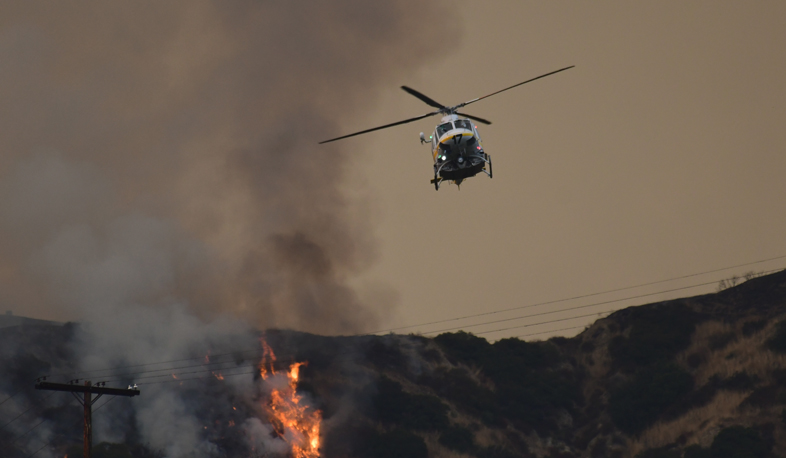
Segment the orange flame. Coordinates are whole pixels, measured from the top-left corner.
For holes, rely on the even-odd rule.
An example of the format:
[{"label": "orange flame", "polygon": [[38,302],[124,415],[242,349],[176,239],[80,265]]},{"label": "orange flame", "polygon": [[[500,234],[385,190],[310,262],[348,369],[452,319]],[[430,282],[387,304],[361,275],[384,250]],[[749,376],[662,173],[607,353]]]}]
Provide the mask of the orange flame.
[{"label": "orange flame", "polygon": [[[281,389],[272,389],[266,409],[272,424],[277,434],[291,446],[293,458],[319,458],[321,411],[312,409],[303,403],[303,397],[296,392],[300,367],[308,363],[305,362],[292,363],[286,375],[288,383],[286,387]],[[275,354],[266,342],[262,341],[263,349],[263,356],[259,366],[260,375],[265,380],[277,374],[273,364],[276,360]]]},{"label": "orange flame", "polygon": [[224,377],[220,372],[216,373],[217,372],[212,372],[212,373],[216,379],[221,381],[224,380]]}]

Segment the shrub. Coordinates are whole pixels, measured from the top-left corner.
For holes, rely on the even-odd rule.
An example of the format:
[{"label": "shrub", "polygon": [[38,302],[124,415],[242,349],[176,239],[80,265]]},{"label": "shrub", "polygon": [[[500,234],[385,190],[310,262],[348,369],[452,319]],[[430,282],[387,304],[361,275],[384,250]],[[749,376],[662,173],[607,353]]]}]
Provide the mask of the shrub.
[{"label": "shrub", "polygon": [[448,371],[437,371],[432,374],[421,377],[420,382],[434,390],[437,395],[455,403],[458,407],[474,416],[487,420],[498,418],[498,411],[493,392],[487,388],[479,385],[470,377],[465,369],[455,368]]},{"label": "shrub", "polygon": [[447,406],[434,396],[412,394],[404,392],[400,384],[386,377],[381,377],[377,384],[377,392],[372,401],[379,419],[385,423],[403,426],[414,430],[427,431],[441,430],[448,427]]},{"label": "shrub", "polygon": [[500,446],[493,446],[482,449],[476,454],[477,458],[519,458],[519,455],[517,455]]},{"label": "shrub", "polygon": [[754,428],[745,428],[741,426],[734,426],[721,430],[715,438],[710,448],[711,458],[765,458],[769,453],[773,444],[768,444]]},{"label": "shrub", "polygon": [[683,305],[670,305],[671,306],[633,308],[629,310],[629,323],[631,327],[629,337],[617,336],[613,338],[609,346],[609,351],[616,366],[630,370],[658,362],[672,359],[677,353],[688,347],[691,336],[701,318],[698,314]]},{"label": "shrub", "polygon": [[736,372],[722,383],[722,387],[729,390],[743,392],[753,388],[759,380],[759,378],[755,376],[752,377],[744,371]]},{"label": "shrub", "polygon": [[[553,410],[562,408],[573,411],[574,403],[580,399],[580,392],[574,374],[570,372],[558,372],[552,369],[564,360],[556,344],[545,342],[531,343],[514,338],[502,339],[491,345],[486,340],[464,332],[438,335],[435,340],[446,352],[451,360],[464,362],[477,366],[494,382],[497,390],[493,393],[465,380],[448,382],[445,387],[434,389],[452,392],[451,399],[470,410],[479,413],[484,423],[498,425],[504,422],[498,414],[532,428],[537,428],[542,431],[552,426],[548,419]],[[452,397],[460,394],[464,399],[459,400]]]},{"label": "shrub", "polygon": [[636,458],[681,458],[681,455],[678,450],[671,449],[668,447],[660,447],[662,448],[649,449],[642,452],[636,455]]},{"label": "shrub", "polygon": [[534,369],[541,369],[555,366],[561,362],[562,358],[557,347],[549,343],[531,343],[514,338],[500,339],[492,345],[492,350],[483,364],[484,372],[495,380],[506,379],[511,380],[520,378]]},{"label": "shrub", "polygon": [[477,365],[483,360],[491,346],[485,339],[463,331],[453,333],[443,333],[434,338],[434,341],[438,343],[446,352],[449,359],[453,362],[460,362]]},{"label": "shrub", "polygon": [[395,342],[385,341],[384,338],[376,338],[370,342],[366,348],[366,359],[379,368],[388,369],[394,369],[403,372],[406,367],[406,358],[402,352],[400,346]]},{"label": "shrub", "polygon": [[403,457],[412,458],[428,458],[428,450],[424,441],[420,436],[404,430],[396,429],[390,432],[380,433],[372,430],[365,434],[361,445],[355,456],[359,458],[399,458]]},{"label": "shrub", "polygon": [[553,427],[550,421],[550,412],[562,408],[572,412],[574,404],[580,399],[580,393],[577,382],[568,375],[549,371],[547,372],[533,372],[515,380],[503,380],[498,383],[496,392],[497,402],[503,415],[524,425],[541,431],[545,431]]},{"label": "shrub", "polygon": [[767,323],[766,318],[761,320],[751,321],[744,323],[742,328],[742,332],[745,337],[749,337],[757,332],[761,330],[765,327]]},{"label": "shrub", "polygon": [[651,424],[662,414],[677,404],[693,390],[693,378],[680,367],[673,363],[661,363],[640,371],[632,380],[611,393],[609,401],[609,412],[613,420],[619,429],[629,434],[638,434]]},{"label": "shrub", "polygon": [[102,442],[92,448],[92,457],[97,458],[134,458],[129,447],[125,444],[117,444]]},{"label": "shrub", "polygon": [[687,356],[687,363],[690,368],[695,369],[707,362],[707,356],[703,353],[693,353]]},{"label": "shrub", "polygon": [[710,336],[709,341],[709,346],[711,350],[715,351],[723,349],[731,343],[736,340],[736,333],[732,332],[727,332],[723,333],[717,334]]},{"label": "shrub", "polygon": [[439,439],[439,443],[448,448],[457,452],[466,453],[471,451],[475,448],[474,439],[474,434],[467,428],[459,426],[451,426],[442,431]]},{"label": "shrub", "polygon": [[777,353],[786,353],[786,321],[781,321],[776,325],[776,329],[775,333],[771,338],[766,341],[766,346],[771,350]]},{"label": "shrub", "polygon": [[701,446],[695,444],[685,448],[683,458],[711,458],[711,454],[709,449],[702,448]]},{"label": "shrub", "polygon": [[758,388],[743,401],[742,405],[753,406],[763,408],[777,403],[781,389],[776,385],[769,385]]}]

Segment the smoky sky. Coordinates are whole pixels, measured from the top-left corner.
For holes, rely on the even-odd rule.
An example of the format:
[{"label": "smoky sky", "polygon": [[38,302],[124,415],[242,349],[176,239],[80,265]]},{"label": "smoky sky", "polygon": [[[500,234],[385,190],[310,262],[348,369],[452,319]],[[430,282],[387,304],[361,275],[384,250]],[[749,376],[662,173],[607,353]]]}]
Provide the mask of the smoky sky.
[{"label": "smoky sky", "polygon": [[349,286],[349,279],[375,262],[375,251],[368,200],[346,197],[341,188],[348,163],[364,153],[339,143],[320,147],[317,141],[344,133],[340,122],[354,110],[375,105],[374,90],[381,85],[400,84],[402,75],[437,57],[450,20],[424,25],[422,18],[450,14],[438,4],[404,0],[380,3],[349,0],[322,3],[247,1],[20,3],[0,6],[0,306],[33,317],[80,321],[133,304],[148,307],[182,302],[204,318],[228,311],[258,327],[288,327],[318,333],[356,332],[376,326],[378,311]]}]

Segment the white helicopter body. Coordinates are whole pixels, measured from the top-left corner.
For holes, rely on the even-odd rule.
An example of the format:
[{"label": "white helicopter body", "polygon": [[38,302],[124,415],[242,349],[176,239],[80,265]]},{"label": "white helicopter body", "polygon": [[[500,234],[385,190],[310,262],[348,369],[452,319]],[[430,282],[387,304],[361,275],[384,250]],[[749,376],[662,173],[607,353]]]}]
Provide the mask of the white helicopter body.
[{"label": "white helicopter body", "polygon": [[483,172],[492,178],[491,158],[484,150],[481,139],[474,121],[486,124],[492,124],[488,120],[456,111],[467,105],[521,85],[575,67],[570,66],[537,77],[481,97],[451,107],[442,105],[425,95],[406,86],[401,89],[439,110],[412,118],[320,142],[322,144],[412,122],[442,113],[442,122],[436,127],[433,135],[427,140],[421,131],[420,136],[421,143],[431,143],[434,173],[434,178],[430,181],[438,191],[442,182],[447,181],[460,185],[465,179]]}]

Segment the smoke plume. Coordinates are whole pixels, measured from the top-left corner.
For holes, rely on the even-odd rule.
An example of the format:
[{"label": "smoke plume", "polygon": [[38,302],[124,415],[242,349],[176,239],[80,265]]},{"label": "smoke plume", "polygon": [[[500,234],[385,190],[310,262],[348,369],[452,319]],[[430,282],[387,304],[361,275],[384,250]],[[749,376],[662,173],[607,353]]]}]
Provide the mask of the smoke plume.
[{"label": "smoke plume", "polygon": [[[252,329],[289,328],[320,334],[347,334],[377,329],[379,311],[350,288],[350,279],[374,261],[373,222],[363,210],[370,203],[347,197],[341,190],[345,170],[362,152],[347,150],[348,144],[317,145],[318,141],[341,133],[342,115],[373,106],[376,88],[404,83],[407,74],[441,51],[449,25],[457,22],[445,4],[410,0],[303,2],[181,0],[165,2],[18,2],[0,7],[0,306],[34,318],[88,322],[56,356],[31,357],[23,345],[5,347],[5,361],[61,361],[53,366],[28,367],[16,384],[45,373],[107,369],[110,377],[123,372],[120,368],[259,346]],[[259,434],[246,440],[253,449],[282,454],[287,448],[269,437],[270,429],[249,406],[259,405],[258,383],[250,376],[232,378],[209,394],[198,386],[189,390],[172,383],[145,384],[143,397],[110,403],[95,427],[96,442],[134,440],[173,456],[209,457],[224,454],[226,425],[204,425],[204,418],[237,416],[238,430]],[[67,397],[41,398],[34,391],[16,398],[9,416],[31,405],[64,409],[64,419],[39,421],[33,410],[8,429],[9,438],[29,453],[43,447],[37,456],[52,456],[48,441],[78,435],[69,419],[78,410]],[[11,395],[10,386],[2,385],[0,392]]]},{"label": "smoke plume", "polygon": [[362,302],[347,280],[373,262],[372,223],[362,209],[367,203],[349,199],[339,190],[346,166],[360,157],[344,144],[317,146],[317,141],[339,134],[342,114],[373,105],[375,88],[403,83],[406,74],[436,54],[452,20],[442,5],[404,0],[383,3],[343,0],[325,3],[201,0],[164,2],[17,3],[0,6],[0,296],[0,304],[32,316],[64,320],[96,320],[130,306],[157,307],[180,303],[205,320],[227,312],[257,327],[286,327],[324,334],[357,332],[377,327],[374,305]]}]

